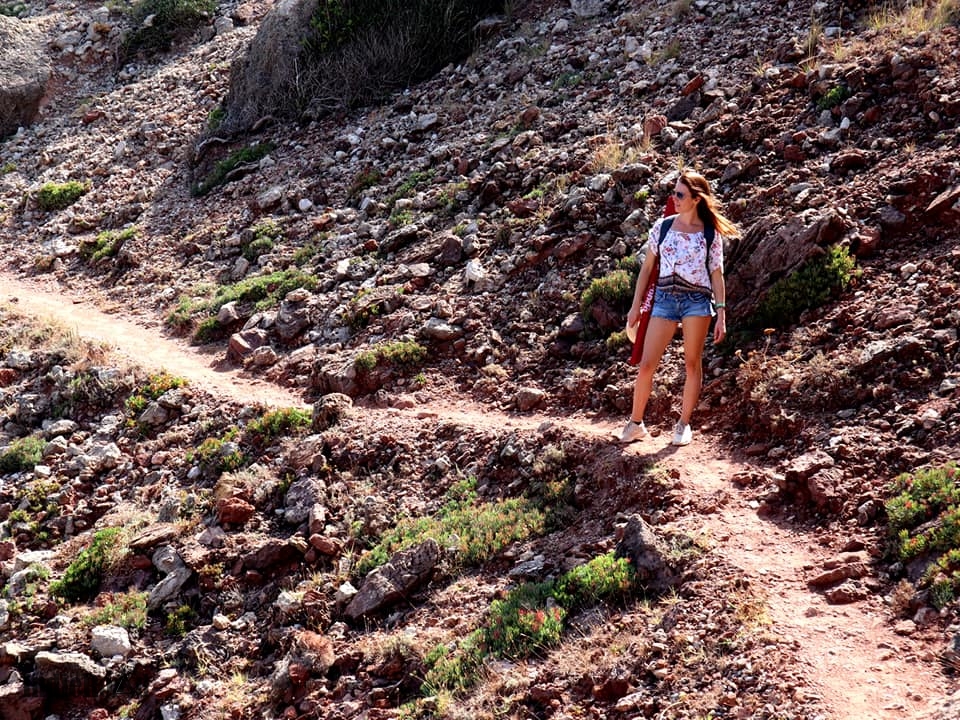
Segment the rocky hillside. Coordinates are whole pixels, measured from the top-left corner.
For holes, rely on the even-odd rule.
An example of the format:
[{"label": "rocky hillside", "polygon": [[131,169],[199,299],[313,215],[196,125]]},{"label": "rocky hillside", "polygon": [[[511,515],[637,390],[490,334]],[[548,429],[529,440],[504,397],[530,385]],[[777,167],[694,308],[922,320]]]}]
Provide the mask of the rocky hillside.
[{"label": "rocky hillside", "polygon": [[[857,562],[812,587],[840,604],[884,599],[884,622],[951,663],[956,603],[932,605],[919,567],[904,568],[889,556],[884,503],[895,475],[957,458],[960,179],[957,17],[949,1],[906,6],[795,1],[531,2],[488,24],[474,54],[378,107],[289,120],[264,115],[243,136],[216,133],[232,74],[271,8],[268,3],[223,4],[207,24],[163,54],[116,60],[127,18],[92,3],[23,4],[0,16],[0,38],[17,38],[44,90],[33,122],[0,142],[0,234],[7,273],[86,299],[179,342],[200,344],[213,362],[298,392],[309,409],[236,403],[170,373],[120,365],[98,348],[4,308],[2,379],[4,404],[0,531],[5,596],[0,601],[0,718],[402,718],[847,717],[805,678],[799,644],[763,626],[763,592],[683,525],[688,516],[716,511],[674,486],[685,460],[623,451],[589,426],[618,426],[628,411],[632,375],[621,335],[626,309],[610,299],[581,312],[583,293],[638,250],[682,164],[705,172],[742,234],[725,242],[731,343],[708,351],[709,379],[695,421],[696,439],[748,465],[735,479],[762,514]],[[769,329],[754,323],[772,288],[838,246],[857,259],[849,288]],[[664,359],[647,422],[661,432],[674,423],[681,381],[678,343]],[[640,581],[615,581],[614,550],[631,560]]]}]

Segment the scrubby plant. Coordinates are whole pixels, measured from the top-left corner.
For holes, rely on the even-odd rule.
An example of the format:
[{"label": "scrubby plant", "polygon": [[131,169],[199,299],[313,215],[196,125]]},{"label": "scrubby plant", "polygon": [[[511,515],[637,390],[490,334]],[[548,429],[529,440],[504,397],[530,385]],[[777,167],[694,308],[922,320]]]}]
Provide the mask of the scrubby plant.
[{"label": "scrubby plant", "polygon": [[0,455],[0,471],[5,473],[31,470],[40,463],[43,451],[47,443],[43,438],[37,435],[31,435],[21,438],[14,439]]},{"label": "scrubby plant", "polygon": [[58,211],[70,206],[91,189],[89,183],[74,181],[69,181],[62,183],[47,182],[41,186],[37,194],[37,201],[41,210],[47,212]]},{"label": "scrubby plant", "polygon": [[614,309],[625,313],[629,308],[632,301],[636,279],[636,275],[630,271],[622,268],[617,268],[603,277],[593,279],[581,295],[580,301],[581,315],[586,319],[590,318],[593,305],[600,300],[604,301]]},{"label": "scrubby plant", "polygon": [[288,269],[245,279],[235,284],[222,287],[216,291],[213,299],[204,308],[215,314],[225,304],[235,301],[254,303],[255,310],[264,310],[277,305],[286,294],[298,288],[303,288],[312,291],[316,289],[319,283],[315,276],[293,269]]},{"label": "scrubby plant", "polygon": [[960,586],[960,488],[958,484],[960,473],[957,463],[951,462],[943,465],[919,469],[911,473],[903,473],[894,480],[890,489],[891,496],[885,503],[892,552],[900,560],[911,560],[923,557],[930,559],[919,585],[931,588],[933,602],[940,608],[952,599]]},{"label": "scrubby plant", "polygon": [[143,411],[150,402],[157,399],[169,390],[182,387],[187,384],[187,380],[164,371],[148,376],[146,383],[130,395],[125,402],[125,407],[130,414],[138,414]]},{"label": "scrubby plant", "polygon": [[275,144],[268,142],[260,142],[237,150],[224,159],[216,163],[213,169],[206,177],[192,188],[192,194],[196,196],[204,196],[217,187],[224,185],[237,177],[247,167],[257,163],[275,149]]},{"label": "scrubby plant", "polygon": [[82,550],[77,557],[68,567],[61,579],[51,584],[50,591],[53,595],[60,597],[71,603],[88,600],[96,594],[107,570],[125,551],[121,544],[123,529],[114,527],[96,531],[89,546]]},{"label": "scrubby plant", "polygon": [[283,232],[279,225],[269,218],[260,222],[252,228],[251,237],[241,244],[241,250],[244,257],[251,262],[255,262],[263,254],[270,252],[274,247],[276,242],[282,239]]},{"label": "scrubby plant", "polygon": [[846,85],[839,84],[831,87],[817,102],[818,109],[823,110],[831,109],[841,104],[851,97],[852,93]]},{"label": "scrubby plant", "polygon": [[164,628],[167,635],[177,638],[181,638],[186,634],[196,621],[197,617],[197,613],[188,605],[181,605],[167,613]]},{"label": "scrubby plant", "polygon": [[752,327],[785,327],[795,322],[804,311],[822,306],[832,297],[846,289],[857,274],[855,259],[844,246],[835,246],[819,257],[809,262],[795,272],[776,282],[766,294],[747,324]]},{"label": "scrubby plant", "polygon": [[382,364],[387,363],[396,366],[414,367],[423,361],[427,354],[427,349],[415,341],[395,341],[375,345],[372,349],[360,353],[355,360],[355,365],[360,371],[370,372]]},{"label": "scrubby plant", "polygon": [[363,168],[353,179],[348,189],[347,196],[348,202],[353,202],[357,200],[364,191],[379,184],[382,179],[382,174],[377,168]]},{"label": "scrubby plant", "polygon": [[509,498],[490,503],[480,503],[477,499],[475,478],[468,478],[457,483],[448,490],[445,503],[436,517],[404,518],[382,536],[378,544],[363,554],[357,565],[357,575],[362,575],[383,564],[395,553],[421,543],[431,537],[441,546],[453,550],[456,562],[464,566],[478,566],[511,543],[542,533],[544,528],[544,513],[536,503],[526,498]]},{"label": "scrubby plant", "polygon": [[90,263],[96,263],[105,258],[115,257],[127,241],[136,237],[137,229],[132,227],[119,231],[108,230],[99,233],[93,241],[81,242],[79,249],[81,256]]},{"label": "scrubby plant", "polygon": [[222,437],[207,437],[196,448],[186,453],[185,458],[189,463],[196,463],[215,475],[236,470],[246,465],[247,461],[236,441],[239,435],[239,431],[236,427],[232,427],[226,431]]},{"label": "scrubby plant", "polygon": [[149,54],[169,50],[173,41],[195,30],[211,18],[217,7],[217,0],[140,0],[131,6],[128,13],[135,28],[127,37],[123,49],[123,56],[129,57],[140,52]]},{"label": "scrubby plant", "polygon": [[492,603],[484,624],[469,634],[454,648],[439,646],[427,653],[424,660],[427,670],[422,688],[425,695],[446,691],[456,694],[468,689],[475,684],[488,657],[523,660],[543,648],[556,644],[561,638],[570,612],[604,602],[622,603],[636,591],[635,571],[628,561],[608,553],[570,571],[554,581],[524,584]]},{"label": "scrubby plant", "polygon": [[250,422],[246,427],[246,434],[261,442],[267,442],[281,435],[296,433],[310,427],[312,420],[312,415],[310,411],[297,408],[282,408],[266,412],[260,417]]}]

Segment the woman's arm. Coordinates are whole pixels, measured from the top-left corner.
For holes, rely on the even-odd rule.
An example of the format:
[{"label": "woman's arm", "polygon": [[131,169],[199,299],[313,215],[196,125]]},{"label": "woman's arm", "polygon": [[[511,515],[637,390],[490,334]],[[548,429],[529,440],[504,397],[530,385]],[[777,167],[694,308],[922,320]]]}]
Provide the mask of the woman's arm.
[{"label": "woman's arm", "polygon": [[657,261],[657,257],[654,253],[650,243],[648,243],[647,249],[640,270],[635,287],[632,304],[628,316],[628,325],[635,325],[639,322],[640,311],[643,301],[643,295],[654,266]]},{"label": "woman's arm", "polygon": [[717,316],[714,328],[714,343],[721,343],[726,334],[726,297],[725,284],[722,270],[718,268],[711,273],[711,284],[714,298],[717,309]]}]

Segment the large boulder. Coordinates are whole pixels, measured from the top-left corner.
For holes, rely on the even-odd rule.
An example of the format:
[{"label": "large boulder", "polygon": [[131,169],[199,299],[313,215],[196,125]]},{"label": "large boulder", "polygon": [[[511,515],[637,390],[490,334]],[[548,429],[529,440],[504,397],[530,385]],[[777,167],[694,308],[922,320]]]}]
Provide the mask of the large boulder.
[{"label": "large boulder", "polygon": [[0,138],[13,134],[19,127],[29,125],[35,117],[47,87],[51,72],[49,62],[44,50],[44,38],[42,32],[32,24],[0,14],[0,68]]}]

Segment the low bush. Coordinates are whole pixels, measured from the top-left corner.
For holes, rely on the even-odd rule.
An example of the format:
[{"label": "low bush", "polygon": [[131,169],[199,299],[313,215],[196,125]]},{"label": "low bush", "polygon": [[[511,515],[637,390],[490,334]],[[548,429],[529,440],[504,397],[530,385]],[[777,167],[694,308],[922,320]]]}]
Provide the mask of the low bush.
[{"label": "low bush", "polygon": [[597,557],[552,581],[525,584],[513,590],[504,598],[493,601],[484,624],[464,638],[455,649],[439,646],[427,654],[424,661],[427,668],[422,690],[426,696],[446,691],[456,693],[469,689],[477,680],[488,657],[503,658],[520,661],[542,649],[558,643],[562,637],[566,620],[571,612],[605,602],[622,603],[630,598],[636,588],[635,572],[628,560],[610,553]]},{"label": "low bush", "polygon": [[614,309],[623,313],[627,312],[632,302],[636,277],[625,269],[619,268],[601,278],[594,278],[582,294],[580,302],[581,314],[585,320],[590,318],[593,305],[598,301],[603,300]]},{"label": "low bush", "polygon": [[145,628],[147,620],[147,603],[148,593],[134,590],[130,590],[126,592],[111,594],[109,599],[106,603],[89,614],[83,617],[82,621],[84,625],[91,627],[108,624],[126,628],[130,630],[141,630]]},{"label": "low bush", "polygon": [[91,599],[97,592],[106,571],[116,559],[122,555],[122,550],[118,545],[123,534],[121,528],[107,528],[95,532],[89,546],[80,552],[76,559],[69,565],[62,579],[51,584],[50,591],[53,595],[60,597],[69,602],[78,602]]},{"label": "low bush", "polygon": [[885,502],[892,552],[899,560],[915,562],[919,559],[926,559],[926,567],[917,585],[929,591],[932,604],[941,609],[954,600],[960,590],[960,499],[960,488],[957,484],[960,472],[957,464],[952,462],[944,465],[927,468],[897,476],[891,487],[892,496]]},{"label": "low bush", "polygon": [[325,112],[379,102],[394,92],[431,75],[447,64],[468,56],[476,45],[473,29],[478,21],[492,14],[504,12],[505,0],[357,0],[348,3],[341,0],[320,0],[311,22],[311,34],[305,45],[304,69],[297,84],[289,87],[288,110],[301,111],[309,107],[315,112]]},{"label": "low bush", "polygon": [[250,262],[256,262],[260,256],[271,251],[274,247],[276,242],[283,238],[282,229],[272,220],[267,219],[262,221],[252,228],[250,235],[241,245],[242,254]]},{"label": "low bush", "polygon": [[37,194],[37,201],[41,210],[47,212],[58,211],[70,206],[90,190],[90,184],[77,181],[70,181],[63,183],[46,183],[41,186]]},{"label": "low bush", "polygon": [[851,281],[857,274],[855,260],[844,247],[835,246],[820,257],[809,262],[795,272],[776,282],[768,291],[747,324],[752,328],[786,327],[796,322],[804,311],[819,307],[848,287]]},{"label": "low bush", "polygon": [[217,0],[138,0],[129,10],[130,19],[136,28],[126,37],[122,52],[125,59],[139,53],[151,54],[169,50],[174,40],[191,33],[210,19],[217,8]]},{"label": "low bush", "polygon": [[246,426],[246,434],[253,437],[256,441],[265,442],[282,435],[290,434],[310,427],[312,420],[312,412],[296,408],[282,408],[265,413],[259,418],[252,421]]},{"label": "low bush", "polygon": [[40,463],[43,451],[47,443],[41,436],[32,435],[13,440],[7,448],[0,455],[0,471],[5,473],[31,470]]}]

